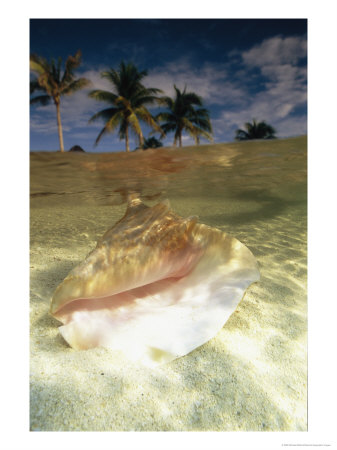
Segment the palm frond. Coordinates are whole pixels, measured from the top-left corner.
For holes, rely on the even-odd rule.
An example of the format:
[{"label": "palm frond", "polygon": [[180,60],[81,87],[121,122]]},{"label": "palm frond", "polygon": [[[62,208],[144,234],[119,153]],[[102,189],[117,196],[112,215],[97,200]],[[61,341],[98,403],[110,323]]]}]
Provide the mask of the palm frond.
[{"label": "palm frond", "polygon": [[52,79],[49,73],[48,72],[44,72],[38,77],[37,81],[42,91],[43,89],[47,94],[52,96],[53,94],[53,89],[55,89],[55,85],[52,83]]},{"label": "palm frond", "polygon": [[208,132],[200,128],[197,128],[193,134],[191,134],[192,136],[193,137],[198,139],[199,141],[199,137],[202,137],[212,142],[214,140],[212,135]]},{"label": "palm frond", "polygon": [[93,122],[101,119],[107,122],[114,116],[119,113],[120,113],[120,110],[117,108],[109,108],[102,110],[95,114],[90,118],[88,122],[91,123]]},{"label": "palm frond", "polygon": [[60,82],[59,78],[58,77],[58,72],[54,57],[53,59],[52,57],[51,62],[51,71],[50,76],[51,74],[51,78],[55,83],[59,84]]},{"label": "palm frond", "polygon": [[111,69],[107,71],[103,71],[101,74],[101,78],[105,78],[106,79],[112,83],[114,87],[118,87],[120,81],[120,77],[118,72],[115,70],[111,68]]},{"label": "palm frond", "polygon": [[41,96],[34,97],[30,99],[30,104],[40,104],[44,106],[50,104],[51,100],[51,97],[48,95],[39,95]]},{"label": "palm frond", "polygon": [[48,62],[45,58],[37,56],[36,54],[31,54],[30,57],[30,69],[40,75],[51,70],[50,66]]},{"label": "palm frond", "polygon": [[78,50],[74,56],[70,55],[68,56],[66,61],[65,64],[65,70],[62,78],[61,83],[68,83],[72,81],[74,76],[73,71],[77,68],[78,68],[81,62],[81,58],[82,54],[80,50]]},{"label": "palm frond", "polygon": [[[96,146],[104,135],[108,133],[112,133],[120,123],[123,119],[120,111],[118,109],[117,112],[109,117],[105,125],[97,137],[95,141],[95,146]],[[106,119],[106,117],[104,117],[104,114],[102,114],[102,118]],[[101,113],[104,113],[104,111],[101,111]],[[93,119],[92,117],[90,121]]]},{"label": "palm frond", "polygon": [[166,134],[170,132],[174,131],[178,128],[177,127],[175,123],[166,123],[162,125],[161,126],[161,127],[165,134]]},{"label": "palm frond", "polygon": [[166,106],[168,109],[173,110],[174,106],[174,102],[172,98],[165,96],[163,97],[159,97],[158,99],[158,103],[159,105]]},{"label": "palm frond", "polygon": [[146,88],[147,93],[150,95],[158,96],[156,95],[161,94],[164,92],[161,89],[157,88]]},{"label": "palm frond", "polygon": [[67,95],[71,94],[91,85],[91,81],[85,78],[80,78],[73,81],[69,84],[67,85],[63,88],[61,88],[61,94],[63,94]]},{"label": "palm frond", "polygon": [[141,85],[134,87],[133,98],[134,105],[135,104],[147,104],[151,103],[158,102],[159,99],[158,94],[162,93],[163,92],[159,89],[153,88],[147,88]]},{"label": "palm frond", "polygon": [[201,97],[194,93],[190,92],[191,93],[185,93],[184,95],[184,99],[185,103],[192,105],[200,106],[202,105],[202,101]]},{"label": "palm frond", "polygon": [[143,105],[142,107],[137,109],[136,113],[139,117],[142,120],[157,132],[161,133],[161,137],[162,137],[166,136],[163,130],[152,115],[151,114]]},{"label": "palm frond", "polygon": [[213,140],[213,139],[210,133],[205,130],[194,124],[189,120],[185,118],[184,118],[183,122],[183,126],[190,136],[193,137],[198,143],[200,136],[201,136],[211,141]]},{"label": "palm frond", "polygon": [[209,111],[205,108],[199,108],[193,111],[196,118],[210,119]]},{"label": "palm frond", "polygon": [[130,100],[122,96],[120,96],[116,98],[115,103],[117,105],[124,109],[125,113],[131,114],[130,113],[132,112],[132,108]]},{"label": "palm frond", "polygon": [[141,140],[141,137],[143,137],[142,131],[140,125],[139,120],[136,114],[135,113],[131,113],[127,120],[134,134]]},{"label": "palm frond", "polygon": [[60,83],[61,79],[61,72],[62,58],[60,57],[59,56],[58,61],[56,73],[58,82]]},{"label": "palm frond", "polygon": [[189,131],[193,131],[197,129],[197,127],[187,118],[182,118],[181,121],[182,124],[185,129]]},{"label": "palm frond", "polygon": [[133,63],[125,63],[123,60],[120,64],[119,69],[119,73],[121,74],[121,78],[126,78],[124,79],[129,80],[133,83],[140,83],[141,80],[146,76],[148,72],[146,70],[140,71],[138,69]]},{"label": "palm frond", "polygon": [[198,118],[193,117],[192,119],[191,117],[191,121],[199,128],[210,133],[212,133],[212,126],[209,119],[197,117]]},{"label": "palm frond", "polygon": [[38,80],[36,79],[30,81],[30,94],[32,94],[37,90],[43,90],[43,89],[38,82]]},{"label": "palm frond", "polygon": [[132,105],[136,108],[139,106],[146,104],[147,105],[152,105],[156,103],[158,103],[158,97],[147,93],[146,91],[145,91],[141,93],[137,93],[132,99]]},{"label": "palm frond", "polygon": [[121,110],[120,112],[119,110],[116,114],[112,115],[106,124],[110,132],[113,132],[117,127],[120,123],[123,118]]},{"label": "palm frond", "polygon": [[245,140],[249,139],[249,135],[248,134],[245,130],[239,129],[237,129],[236,132],[235,140]]},{"label": "palm frond", "polygon": [[160,112],[155,116],[155,120],[159,121],[157,122],[161,122],[163,121],[175,123],[176,122],[176,118],[175,115],[169,112]]},{"label": "palm frond", "polygon": [[98,135],[95,141],[95,146],[97,146],[102,137],[109,132],[109,128],[108,130],[107,126],[104,126]]},{"label": "palm frond", "polygon": [[102,90],[93,90],[87,95],[92,98],[99,101],[103,101],[111,104],[115,104],[116,100],[118,97],[117,95],[111,92]]}]

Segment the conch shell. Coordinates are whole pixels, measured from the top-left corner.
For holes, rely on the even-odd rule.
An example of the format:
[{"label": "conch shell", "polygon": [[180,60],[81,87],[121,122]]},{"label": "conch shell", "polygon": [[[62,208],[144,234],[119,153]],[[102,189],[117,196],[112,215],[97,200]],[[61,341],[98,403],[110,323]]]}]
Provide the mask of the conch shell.
[{"label": "conch shell", "polygon": [[82,263],[75,267],[57,288],[51,302],[51,314],[64,324],[58,329],[70,346],[77,350],[87,349],[99,346],[121,351],[129,358],[150,365],[167,362],[187,354],[213,337],[223,326],[238,304],[248,286],[260,278],[256,260],[248,248],[234,238],[219,230],[197,222],[195,217],[183,219],[171,211],[168,202],[161,202],[152,207],[145,206],[138,197],[131,196],[127,210],[123,218],[104,234],[95,248]]}]

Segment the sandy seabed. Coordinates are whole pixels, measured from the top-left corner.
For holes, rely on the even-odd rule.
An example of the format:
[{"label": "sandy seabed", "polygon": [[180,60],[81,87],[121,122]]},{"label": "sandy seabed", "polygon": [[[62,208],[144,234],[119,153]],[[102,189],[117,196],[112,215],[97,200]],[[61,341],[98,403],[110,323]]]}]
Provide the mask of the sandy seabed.
[{"label": "sandy seabed", "polygon": [[[30,427],[34,431],[307,431],[307,362],[306,219],[306,137],[294,139],[211,145],[179,150],[167,149],[112,155],[41,153],[31,153],[31,290]],[[248,288],[238,307],[219,333],[211,340],[184,357],[154,369],[133,365],[122,356],[104,348],[76,351],[70,348],[58,332],[59,322],[49,315],[50,300],[54,290],[72,268],[94,248],[97,240],[125,211],[126,192],[137,189],[146,203],[152,204],[163,198],[169,198],[173,210],[184,217],[198,214],[200,222],[226,231],[248,246],[258,260],[262,279]]]}]

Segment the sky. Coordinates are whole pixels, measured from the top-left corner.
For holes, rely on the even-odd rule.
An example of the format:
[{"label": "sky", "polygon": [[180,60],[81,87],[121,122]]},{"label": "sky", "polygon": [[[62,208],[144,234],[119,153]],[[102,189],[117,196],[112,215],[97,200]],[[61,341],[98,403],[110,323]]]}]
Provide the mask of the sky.
[{"label": "sky", "polygon": [[[117,132],[104,136],[96,147],[95,140],[103,126],[103,122],[87,123],[92,115],[108,106],[87,96],[91,89],[113,90],[113,86],[100,77],[101,72],[110,68],[117,69],[121,61],[132,62],[141,70],[147,70],[147,75],[143,81],[146,86],[163,89],[165,95],[174,96],[174,83],[179,89],[197,93],[202,98],[204,107],[209,110],[215,143],[234,141],[236,129],[255,119],[259,121],[265,120],[275,128],[277,137],[282,138],[307,134],[307,19],[30,19],[30,52],[48,59],[62,57],[63,61],[78,50],[82,50],[82,63],[75,73],[79,77],[85,77],[91,80],[91,87],[61,99],[61,113],[65,150],[69,150],[73,145],[79,145],[87,152],[101,152],[124,151],[126,142],[120,140]],[[30,151],[56,151],[59,147],[55,106],[52,102],[49,106],[31,105],[30,110]],[[182,145],[194,145],[193,139],[184,133]],[[163,146],[173,145],[173,133],[163,139]],[[137,148],[138,142],[132,135],[129,143],[131,150]],[[142,124],[143,134],[148,137],[151,130]],[[154,115],[164,108],[148,107]]]}]

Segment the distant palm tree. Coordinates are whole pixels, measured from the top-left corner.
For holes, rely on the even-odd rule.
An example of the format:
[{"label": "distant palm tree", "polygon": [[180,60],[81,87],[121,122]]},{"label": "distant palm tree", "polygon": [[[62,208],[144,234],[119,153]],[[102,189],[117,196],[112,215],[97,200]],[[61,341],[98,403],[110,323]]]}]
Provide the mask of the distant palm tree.
[{"label": "distant palm tree", "polygon": [[264,139],[273,139],[277,137],[275,136],[276,130],[272,126],[268,124],[264,121],[258,123],[254,118],[252,123],[245,123],[245,127],[247,131],[241,129],[237,129],[235,139],[238,140],[243,140]]},{"label": "distant palm tree", "polygon": [[112,106],[100,111],[90,118],[89,123],[101,119],[106,123],[96,139],[95,144],[96,146],[104,134],[109,132],[113,132],[119,124],[119,136],[121,140],[125,138],[126,146],[126,151],[130,152],[129,141],[129,128],[139,138],[139,147],[143,147],[144,139],[140,125],[140,121],[143,121],[153,129],[163,135],[163,131],[152,115],[145,106],[153,104],[158,100],[157,94],[163,92],[159,89],[153,88],[146,88],[142,83],[143,78],[147,75],[147,71],[139,71],[133,63],[126,64],[123,60],[117,70],[112,69],[102,72],[101,76],[111,82],[114,92],[102,90],[94,90],[90,92],[89,96],[94,99],[100,101],[104,101]]},{"label": "distant palm tree", "polygon": [[60,152],[64,151],[63,135],[60,111],[60,101],[62,95],[69,95],[89,85],[90,81],[84,78],[75,79],[73,71],[81,64],[81,52],[79,49],[74,56],[68,56],[65,63],[65,67],[62,77],[61,72],[62,59],[58,58],[57,65],[53,58],[49,63],[45,58],[32,54],[30,57],[30,69],[38,76],[30,82],[30,93],[32,94],[36,91],[41,91],[45,93],[31,98],[30,104],[36,104],[47,105],[53,100],[56,107],[58,131],[60,147]]},{"label": "distant palm tree", "polygon": [[195,106],[202,106],[202,99],[196,94],[192,92],[186,92],[186,88],[181,92],[174,84],[175,94],[175,98],[173,99],[169,97],[162,97],[160,103],[165,106],[169,111],[159,113],[155,118],[161,122],[165,122],[162,125],[163,132],[167,133],[172,131],[175,132],[173,145],[176,146],[178,140],[180,148],[182,145],[182,133],[185,129],[195,140],[198,144],[201,136],[207,139],[212,140],[211,134],[212,130],[208,111],[204,108],[195,109]]},{"label": "distant palm tree", "polygon": [[149,138],[144,140],[143,147],[141,147],[145,150],[151,148],[158,148],[163,146],[162,142],[156,138],[154,137],[149,137]]}]

